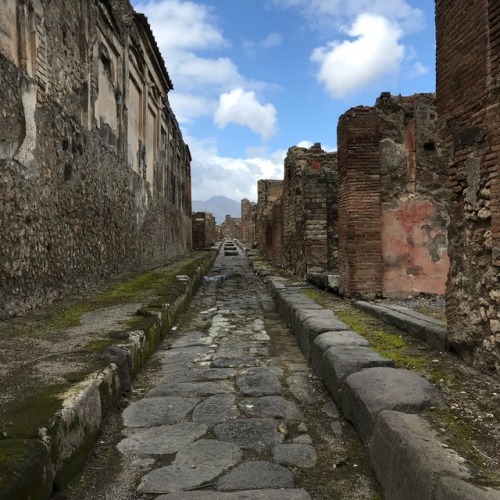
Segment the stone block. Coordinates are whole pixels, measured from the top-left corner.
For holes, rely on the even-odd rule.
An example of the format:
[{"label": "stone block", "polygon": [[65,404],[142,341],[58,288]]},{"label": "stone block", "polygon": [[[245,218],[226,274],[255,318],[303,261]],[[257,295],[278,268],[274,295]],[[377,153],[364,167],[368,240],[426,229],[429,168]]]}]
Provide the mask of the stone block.
[{"label": "stone block", "polygon": [[322,367],[323,362],[322,359],[324,354],[330,347],[335,348],[341,346],[355,345],[360,346],[368,346],[369,344],[367,340],[353,331],[346,330],[348,331],[334,331],[322,333],[315,338],[311,345],[311,363],[314,370],[320,378],[324,378]]},{"label": "stone block", "polygon": [[311,345],[314,340],[319,334],[330,331],[343,331],[348,330],[348,326],[336,317],[331,310],[324,309],[316,311],[309,311],[301,308],[296,310],[296,325],[295,334],[298,340],[301,349],[306,358],[310,358],[310,353]]},{"label": "stone block", "polygon": [[352,374],[345,379],[340,393],[341,405],[344,416],[354,424],[362,440],[366,442],[371,439],[378,415],[382,410],[391,410],[409,413],[419,413],[432,407],[447,408],[440,392],[429,382],[414,372],[408,370],[385,367],[368,368]]},{"label": "stone block", "polygon": [[433,499],[436,500],[447,500],[451,499],[456,500],[500,500],[500,491],[496,489],[479,487],[455,477],[443,477],[438,480]]},{"label": "stone block", "polygon": [[373,350],[363,346],[349,345],[330,347],[321,358],[320,363],[320,371],[325,384],[336,403],[340,404],[340,394],[345,378],[352,374],[368,368],[379,367],[393,367],[393,361],[382,356]]},{"label": "stone block", "polygon": [[[384,411],[380,413],[369,450],[376,476],[384,490],[386,500],[424,500],[475,499],[484,498],[480,496],[471,497],[465,496],[435,496],[434,491],[443,476],[449,476],[455,479],[464,480],[470,479],[471,475],[464,463],[463,459],[453,450],[444,446],[438,439],[436,434],[425,420],[417,415],[390,411]],[[440,491],[449,493],[453,491],[450,483],[446,482],[437,488],[436,495]]]}]

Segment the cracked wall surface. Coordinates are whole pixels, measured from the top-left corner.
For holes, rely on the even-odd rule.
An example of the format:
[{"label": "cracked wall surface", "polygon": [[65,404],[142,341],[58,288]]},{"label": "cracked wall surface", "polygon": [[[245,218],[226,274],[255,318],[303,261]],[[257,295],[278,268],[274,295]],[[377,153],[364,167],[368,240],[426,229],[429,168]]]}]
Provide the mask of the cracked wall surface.
[{"label": "cracked wall surface", "polygon": [[339,150],[339,210],[340,288],[345,295],[371,297],[405,297],[422,293],[444,294],[449,264],[447,250],[447,153],[437,139],[437,114],[434,94],[421,94],[405,97],[382,93],[374,107],[354,107],[339,118],[338,138]]},{"label": "cracked wall surface", "polygon": [[495,0],[474,3],[468,2],[459,6],[451,0],[436,0],[437,51],[437,105],[441,126],[441,135],[450,151],[449,182],[451,190],[450,209],[450,278],[447,285],[446,302],[449,342],[463,357],[475,366],[500,377],[500,3]]},{"label": "cracked wall surface", "polygon": [[146,18],[134,12],[128,0],[85,1],[81,0],[54,0],[48,4],[39,0],[2,0],[0,22],[0,71],[2,78],[0,108],[3,124],[0,134],[0,318],[13,315],[98,283],[115,274],[157,265],[191,248],[191,194],[190,154],[167,100],[172,84]]}]

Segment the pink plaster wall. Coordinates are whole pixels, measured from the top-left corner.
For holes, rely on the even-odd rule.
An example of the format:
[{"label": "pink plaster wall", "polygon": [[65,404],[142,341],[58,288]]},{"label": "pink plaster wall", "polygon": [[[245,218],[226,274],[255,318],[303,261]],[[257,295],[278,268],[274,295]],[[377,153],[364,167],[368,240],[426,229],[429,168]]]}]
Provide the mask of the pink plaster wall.
[{"label": "pink plaster wall", "polygon": [[382,208],[382,245],[383,267],[383,295],[387,297],[404,297],[420,293],[441,294],[445,292],[449,261],[447,251],[447,233],[448,217],[444,209],[428,200],[418,200],[397,201],[397,205],[384,204]]}]

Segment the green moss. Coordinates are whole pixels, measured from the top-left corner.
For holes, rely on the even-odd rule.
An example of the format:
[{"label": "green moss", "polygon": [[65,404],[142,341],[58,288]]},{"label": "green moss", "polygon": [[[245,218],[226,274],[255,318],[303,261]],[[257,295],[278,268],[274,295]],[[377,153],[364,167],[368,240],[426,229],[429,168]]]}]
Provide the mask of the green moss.
[{"label": "green moss", "polygon": [[97,339],[99,340],[94,340],[87,343],[81,350],[84,351],[89,352],[93,352],[98,351],[114,343],[112,339]]},{"label": "green moss", "polygon": [[479,485],[498,488],[500,485],[500,474],[486,467],[483,462],[485,458],[476,445],[485,442],[488,438],[488,436],[480,434],[464,421],[459,419],[457,415],[448,410],[433,409],[427,416],[433,427],[441,430],[442,434],[441,438],[445,440],[454,450],[476,469],[475,482]]}]

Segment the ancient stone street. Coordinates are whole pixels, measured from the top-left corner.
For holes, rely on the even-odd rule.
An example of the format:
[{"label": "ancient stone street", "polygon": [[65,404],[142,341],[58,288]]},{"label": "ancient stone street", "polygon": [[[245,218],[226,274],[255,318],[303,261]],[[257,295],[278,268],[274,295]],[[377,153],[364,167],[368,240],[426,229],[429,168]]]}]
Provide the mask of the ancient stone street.
[{"label": "ancient stone street", "polygon": [[[219,253],[212,271],[207,277],[178,326],[166,339],[141,376],[129,404],[115,421],[115,430],[105,429],[101,443],[94,453],[95,457],[64,494],[67,499],[135,499],[156,498],[164,500],[199,499],[238,499],[295,500],[340,498],[361,499],[381,498],[379,488],[372,474],[366,454],[354,430],[340,415],[321,383],[308,366],[293,336],[276,313],[273,299],[263,283],[250,269],[246,256],[230,242]],[[112,455],[117,448],[120,452],[113,466],[103,465],[107,449]]]}]

